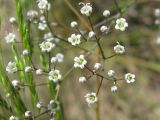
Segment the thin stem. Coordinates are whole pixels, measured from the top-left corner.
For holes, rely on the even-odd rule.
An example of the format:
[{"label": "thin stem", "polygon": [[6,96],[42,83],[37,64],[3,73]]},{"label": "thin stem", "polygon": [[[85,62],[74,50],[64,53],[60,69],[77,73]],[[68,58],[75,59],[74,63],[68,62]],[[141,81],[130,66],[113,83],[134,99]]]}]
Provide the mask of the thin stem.
[{"label": "thin stem", "polygon": [[97,90],[96,94],[98,97],[99,92],[103,82],[103,77],[101,77],[101,80]]},{"label": "thin stem", "polygon": [[81,36],[82,36],[85,41],[87,41],[87,39],[82,33],[77,26],[76,29]]},{"label": "thin stem", "polygon": [[118,4],[117,0],[114,0],[114,3],[117,9],[120,14],[121,16],[122,14],[122,12]]}]

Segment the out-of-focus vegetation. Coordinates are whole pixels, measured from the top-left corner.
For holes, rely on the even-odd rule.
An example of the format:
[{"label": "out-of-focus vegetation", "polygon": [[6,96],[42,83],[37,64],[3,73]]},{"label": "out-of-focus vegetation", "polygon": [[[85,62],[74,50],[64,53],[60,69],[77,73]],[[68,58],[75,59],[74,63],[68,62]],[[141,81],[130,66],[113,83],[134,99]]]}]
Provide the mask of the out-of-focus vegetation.
[{"label": "out-of-focus vegetation", "polygon": [[[130,71],[136,74],[136,82],[129,86],[122,82],[118,82],[119,88],[118,93],[110,93],[110,86],[109,82],[104,81],[99,97],[100,105],[100,114],[101,120],[156,120],[160,119],[160,65],[160,43],[157,42],[157,38],[160,37],[160,25],[155,25],[154,9],[160,7],[160,0],[117,0],[121,9],[128,7],[123,16],[127,19],[129,25],[128,29],[124,33],[115,31],[103,38],[102,43],[106,55],[111,56],[116,40],[122,43],[126,48],[126,55],[115,57],[107,61],[105,68],[106,70],[113,69],[117,72],[119,76],[127,71]],[[88,23],[85,17],[79,16],[79,2],[90,2],[93,6],[93,11],[92,18],[95,26],[99,28],[104,19],[102,15],[103,10],[108,9],[111,11],[111,16],[116,14],[118,12],[114,3],[113,0],[64,0],[49,0],[52,4],[52,9],[49,13],[50,19],[53,23],[53,28],[57,34],[62,34],[66,38],[70,36],[70,34],[74,32],[70,27],[70,21],[77,20],[82,30],[88,28]],[[75,70],[63,81],[60,92],[60,97],[62,101],[64,108],[65,120],[93,120],[95,117],[95,111],[85,103],[84,96],[87,92],[95,88],[96,82],[93,78],[86,83],[81,85],[78,81],[78,77],[82,74],[82,71]],[[5,44],[4,37],[8,31],[16,31],[18,27],[12,28],[8,21],[11,16],[16,16],[15,5],[15,1],[11,0],[0,0],[0,19],[1,23],[0,32],[0,42],[2,53],[2,62],[5,66],[9,60],[13,58],[9,46]],[[59,68],[62,72],[68,70],[73,64],[73,57],[82,51],[76,50],[64,43],[62,45],[65,49],[58,48],[55,50],[65,54],[65,61]],[[22,0],[23,6],[23,14],[25,15],[28,10],[37,8],[35,0]],[[41,100],[47,103],[50,99],[47,92],[46,87],[40,86],[36,88]],[[37,32],[35,26],[32,26],[32,32],[31,37],[33,41],[42,38],[43,32]],[[29,107],[31,103],[30,95],[28,94],[28,90],[25,90],[24,94],[21,93],[23,100],[28,101],[24,103]],[[7,118],[11,115],[6,109],[0,107],[0,113]],[[36,55],[37,48],[34,48],[34,64],[39,63],[39,59]],[[37,77],[36,82],[39,83],[46,81],[46,79],[42,77]],[[91,55],[89,59],[91,65],[97,60]],[[1,97],[6,98],[2,89],[0,89]],[[45,114],[41,119],[48,118]],[[86,47],[88,46],[82,44],[81,46]],[[92,46],[92,43],[87,45]]]}]

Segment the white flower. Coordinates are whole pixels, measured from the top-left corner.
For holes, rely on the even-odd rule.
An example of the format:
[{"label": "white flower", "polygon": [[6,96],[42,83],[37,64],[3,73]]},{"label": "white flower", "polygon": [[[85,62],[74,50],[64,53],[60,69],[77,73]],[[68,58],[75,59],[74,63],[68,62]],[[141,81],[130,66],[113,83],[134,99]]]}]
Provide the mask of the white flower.
[{"label": "white flower", "polygon": [[157,37],[156,42],[156,44],[160,45],[160,37]]},{"label": "white flower", "polygon": [[96,34],[92,31],[90,31],[88,35],[89,38],[93,38],[95,35]]},{"label": "white flower", "polygon": [[115,75],[115,71],[113,70],[109,70],[108,72],[108,76],[111,77],[113,77]]},{"label": "white flower", "polygon": [[25,113],[25,117],[28,118],[32,117],[32,115],[31,111],[26,111]]},{"label": "white flower", "polygon": [[36,75],[42,75],[43,74],[43,70],[41,69],[37,69],[36,71]]},{"label": "white flower", "polygon": [[102,66],[102,64],[100,63],[96,63],[94,66],[94,70],[97,70],[101,68]]},{"label": "white flower", "polygon": [[13,79],[12,84],[15,88],[19,88],[19,81],[15,80],[14,81]]},{"label": "white flower", "polygon": [[60,80],[61,80],[62,76],[59,70],[51,70],[49,73],[49,80],[51,80],[56,83],[57,82]]},{"label": "white flower", "polygon": [[43,103],[42,102],[38,102],[36,105],[36,107],[40,109],[41,107],[42,109]]},{"label": "white flower", "polygon": [[120,45],[118,41],[116,46],[114,46],[114,50],[116,54],[122,54],[126,51],[125,50],[124,46]]},{"label": "white flower", "polygon": [[35,22],[35,21],[38,17],[38,12],[34,10],[31,10],[27,12],[27,18],[31,23],[31,21]]},{"label": "white flower", "polygon": [[14,17],[10,17],[9,22],[12,24],[16,23],[16,18]]},{"label": "white flower", "polygon": [[37,0],[39,9],[40,9],[42,13],[47,10],[50,10],[51,4],[46,0]]},{"label": "white flower", "polygon": [[79,80],[80,83],[83,83],[87,81],[86,77],[80,77]]},{"label": "white flower", "polygon": [[41,43],[40,46],[42,52],[50,52],[55,46],[55,44],[51,42],[47,41],[45,41]]},{"label": "white flower", "polygon": [[80,11],[83,15],[90,16],[90,15],[92,12],[92,5],[91,7],[90,3],[86,3],[86,4],[82,2],[80,2],[79,5],[83,4],[81,5],[83,5],[81,9],[80,10]]},{"label": "white flower", "polygon": [[123,31],[125,31],[126,27],[128,27],[128,24],[124,18],[119,18],[121,19],[117,19],[116,22],[115,29]]},{"label": "white flower", "polygon": [[118,89],[119,88],[115,85],[111,87],[111,92],[116,92]]},{"label": "white flower", "polygon": [[156,19],[155,22],[156,25],[159,25],[160,24],[160,20],[158,19]]},{"label": "white flower", "polygon": [[81,43],[81,35],[79,34],[75,35],[77,34],[72,34],[71,37],[68,38],[68,42],[69,42],[74,46],[75,46]]},{"label": "white flower", "polygon": [[8,33],[5,37],[6,42],[10,44],[15,42],[15,36],[16,38],[15,34],[11,33]]},{"label": "white flower", "polygon": [[93,93],[88,93],[84,96],[86,99],[86,103],[87,101],[88,105],[92,104],[98,101],[98,99],[96,95],[96,93],[91,92]]},{"label": "white flower", "polygon": [[108,27],[103,25],[103,26],[100,27],[100,31],[104,33],[105,32],[108,30]]},{"label": "white flower", "polygon": [[61,53],[57,53],[56,55],[57,61],[61,63],[61,61],[62,63],[64,59],[64,55]]},{"label": "white flower", "polygon": [[79,24],[75,21],[72,21],[70,24],[71,27],[74,28]]},{"label": "white flower", "polygon": [[28,56],[29,54],[28,50],[26,49],[24,50],[23,51],[23,56]]},{"label": "white flower", "polygon": [[19,120],[19,118],[15,116],[12,116],[8,119],[11,120]]},{"label": "white flower", "polygon": [[79,57],[75,57],[74,60],[74,66],[75,68],[79,67],[79,68],[83,69],[84,67],[87,63],[87,62],[84,57],[84,55],[80,55]]},{"label": "white flower", "polygon": [[48,109],[51,110],[52,114],[53,113],[59,110],[60,108],[60,103],[59,102],[54,100],[50,100],[49,104],[48,105]]},{"label": "white flower", "polygon": [[25,67],[25,72],[28,73],[26,72],[31,72],[32,71],[32,67],[28,66]]},{"label": "white flower", "polygon": [[38,29],[42,30],[42,31],[46,29],[47,27],[46,21],[44,16],[41,16],[40,18],[40,22],[38,24]]},{"label": "white flower", "polygon": [[108,10],[104,10],[103,15],[104,17],[108,17],[110,15],[110,11]]},{"label": "white flower", "polygon": [[57,58],[56,57],[52,57],[51,60],[52,65],[53,64],[57,62]]},{"label": "white flower", "polygon": [[9,73],[13,73],[17,71],[18,70],[15,62],[10,61],[7,66],[6,69],[7,72]]},{"label": "white flower", "polygon": [[131,83],[135,82],[135,75],[130,73],[126,73],[128,74],[125,74],[125,79],[127,83]]},{"label": "white flower", "polygon": [[157,17],[159,17],[160,15],[160,9],[158,8],[157,7],[154,11],[154,15]]},{"label": "white flower", "polygon": [[43,39],[50,42],[54,40],[54,39],[51,32],[45,34],[44,35]]}]

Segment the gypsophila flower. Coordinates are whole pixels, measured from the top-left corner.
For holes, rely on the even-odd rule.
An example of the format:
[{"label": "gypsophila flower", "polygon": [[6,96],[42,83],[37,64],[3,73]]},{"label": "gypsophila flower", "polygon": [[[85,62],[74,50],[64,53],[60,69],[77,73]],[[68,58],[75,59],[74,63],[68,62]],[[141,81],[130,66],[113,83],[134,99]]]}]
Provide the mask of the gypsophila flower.
[{"label": "gypsophila flower", "polygon": [[29,51],[26,49],[24,50],[23,51],[23,56],[28,56],[29,55]]},{"label": "gypsophila flower", "polygon": [[52,65],[53,64],[57,62],[57,58],[56,57],[52,57],[51,60]]},{"label": "gypsophila flower", "polygon": [[43,107],[43,103],[42,102],[38,102],[36,105],[36,107],[40,109],[41,108]]},{"label": "gypsophila flower", "polygon": [[100,63],[96,63],[94,66],[94,70],[99,70],[102,66],[102,64]]},{"label": "gypsophila flower", "polygon": [[43,70],[41,69],[37,69],[36,71],[36,75],[42,75],[43,74]]},{"label": "gypsophila flower", "polygon": [[135,82],[135,75],[130,73],[126,73],[128,74],[125,74],[125,79],[127,83],[131,83]]},{"label": "gypsophila flower", "polygon": [[75,46],[81,43],[81,35],[79,34],[75,35],[77,34],[72,34],[71,37],[68,38],[68,42],[69,42],[74,46]]},{"label": "gypsophila flower", "polygon": [[61,80],[62,76],[59,70],[51,70],[49,73],[49,78],[48,76],[49,80],[51,80],[56,83],[60,80]]},{"label": "gypsophila flower", "polygon": [[18,88],[19,88],[19,81],[15,80],[13,80],[12,83],[13,87]]},{"label": "gypsophila flower", "polygon": [[116,92],[118,89],[119,88],[115,85],[111,87],[111,92]]},{"label": "gypsophila flower", "polygon": [[156,42],[156,44],[160,45],[160,37],[157,37]]},{"label": "gypsophila flower", "polygon": [[31,10],[27,12],[27,18],[31,23],[32,21],[36,23],[37,21],[36,20],[38,17],[38,12],[34,10]]},{"label": "gypsophila flower", "polygon": [[108,29],[108,27],[103,25],[103,26],[100,27],[100,31],[103,33],[107,31]]},{"label": "gypsophila flower", "polygon": [[38,24],[38,29],[44,31],[47,27],[46,21],[44,16],[41,16],[40,18],[40,22]]},{"label": "gypsophila flower", "polygon": [[11,33],[8,33],[5,37],[6,43],[10,44],[15,42],[15,36],[16,38],[15,34]]},{"label": "gypsophila flower", "polygon": [[125,50],[124,46],[120,45],[120,43],[118,41],[116,46],[114,46],[114,50],[116,54],[122,54],[126,51]]},{"label": "gypsophila flower", "polygon": [[87,63],[87,62],[84,57],[84,55],[80,55],[79,57],[75,57],[74,60],[74,66],[75,68],[79,67],[79,68],[83,69],[84,67]]},{"label": "gypsophila flower", "polygon": [[159,17],[160,15],[160,8],[156,8],[154,11],[154,15],[157,17]]},{"label": "gypsophila flower", "polygon": [[79,77],[79,82],[82,83],[86,82],[87,81],[86,77]]},{"label": "gypsophila flower", "polygon": [[50,10],[51,6],[51,4],[46,0],[37,0],[38,4],[38,6],[40,10],[42,13],[47,10]]},{"label": "gypsophila flower", "polygon": [[17,71],[18,70],[15,62],[10,61],[7,66],[6,69],[7,72],[9,73],[13,73]]},{"label": "gypsophila flower", "polygon": [[55,44],[51,42],[47,41],[45,41],[41,43],[40,46],[42,52],[50,52],[55,46]]},{"label": "gypsophila flower", "polygon": [[43,39],[50,42],[54,40],[54,39],[51,32],[45,34],[44,35]]},{"label": "gypsophila flower", "polygon": [[76,21],[72,21],[70,24],[71,28],[75,28],[78,24]]},{"label": "gypsophila flower", "polygon": [[92,104],[98,101],[98,99],[96,95],[96,93],[91,92],[93,93],[88,93],[84,96],[86,99],[86,103],[87,101],[88,105]]},{"label": "gypsophila flower", "polygon": [[19,118],[15,116],[12,116],[8,119],[11,120],[19,120]]},{"label": "gypsophila flower", "polygon": [[160,19],[156,19],[155,22],[156,25],[159,25],[160,23]]},{"label": "gypsophila flower", "polygon": [[16,18],[14,17],[10,17],[9,22],[12,24],[16,23]]},{"label": "gypsophila flower", "polygon": [[90,31],[88,35],[89,38],[93,38],[95,35],[96,34],[92,31]]},{"label": "gypsophila flower", "polygon": [[51,110],[52,113],[58,111],[60,108],[60,103],[59,102],[54,100],[50,100],[49,104],[48,105],[48,109]]},{"label": "gypsophila flower", "polygon": [[111,77],[113,77],[115,75],[115,71],[113,70],[109,70],[108,72],[108,76]]},{"label": "gypsophila flower", "polygon": [[128,27],[128,22],[127,24],[126,19],[122,18],[118,19],[116,21],[115,29],[123,31],[125,31],[126,27]]},{"label": "gypsophila flower", "polygon": [[59,63],[63,62],[64,58],[64,55],[61,53],[57,53],[56,56],[57,60]]},{"label": "gypsophila flower", "polygon": [[32,67],[28,66],[25,67],[25,72],[28,73],[26,72],[31,72],[33,70]]},{"label": "gypsophila flower", "polygon": [[25,113],[25,117],[28,118],[32,117],[32,112],[30,111],[26,111]]},{"label": "gypsophila flower", "polygon": [[104,10],[103,15],[104,17],[108,17],[110,15],[110,11],[108,10]]},{"label": "gypsophila flower", "polygon": [[86,4],[82,2],[80,2],[79,5],[83,5],[81,9],[80,10],[80,11],[83,15],[90,16],[90,15],[92,12],[92,7],[90,3],[86,3]]}]

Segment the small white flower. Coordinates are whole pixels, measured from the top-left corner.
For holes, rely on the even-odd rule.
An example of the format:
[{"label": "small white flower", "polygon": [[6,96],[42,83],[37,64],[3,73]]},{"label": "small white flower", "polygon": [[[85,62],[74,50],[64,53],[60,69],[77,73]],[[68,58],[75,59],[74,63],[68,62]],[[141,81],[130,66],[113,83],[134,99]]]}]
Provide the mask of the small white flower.
[{"label": "small white flower", "polygon": [[98,99],[96,95],[96,93],[91,92],[93,93],[88,93],[84,96],[86,99],[86,103],[87,101],[88,105],[92,104],[98,101]]},{"label": "small white flower", "polygon": [[45,34],[44,35],[43,39],[50,42],[54,40],[54,39],[51,32]]},{"label": "small white flower", "polygon": [[116,54],[122,54],[126,51],[125,50],[124,46],[120,45],[118,41],[116,46],[114,46],[114,50]]},{"label": "small white flower", "polygon": [[36,107],[40,109],[41,107],[42,109],[43,103],[42,102],[38,102],[36,105]]},{"label": "small white flower", "polygon": [[56,83],[57,82],[60,80],[61,80],[62,76],[59,70],[51,70],[49,73],[49,80],[51,80]]},{"label": "small white flower", "polygon": [[87,81],[86,77],[80,77],[79,80],[80,83],[83,83]]},{"label": "small white flower", "polygon": [[71,28],[75,28],[78,24],[76,21],[72,21],[70,24]]},{"label": "small white flower", "polygon": [[31,111],[26,111],[25,113],[25,117],[28,118],[32,117],[32,115]]},{"label": "small white flower", "polygon": [[64,59],[64,55],[61,53],[57,53],[56,55],[57,61],[61,63],[61,61],[62,63]]},{"label": "small white flower", "polygon": [[26,72],[31,72],[32,71],[32,67],[28,66],[25,67],[25,72],[28,73]]},{"label": "small white flower", "polygon": [[113,77],[115,75],[115,71],[113,70],[109,70],[108,72],[108,76],[111,77]]},{"label": "small white flower", "polygon": [[24,50],[23,51],[23,56],[28,56],[29,55],[29,51],[26,49]]},{"label": "small white flower", "polygon": [[57,58],[56,57],[52,57],[51,60],[52,65],[53,64],[57,62]]},{"label": "small white flower", "polygon": [[45,30],[47,26],[46,23],[40,23],[42,22],[38,23],[38,29],[43,31],[44,30]]},{"label": "small white flower", "polygon": [[157,17],[159,17],[160,15],[160,9],[158,8],[157,7],[154,11],[154,15]]},{"label": "small white flower", "polygon": [[52,114],[53,113],[59,110],[60,108],[60,103],[59,102],[54,100],[50,100],[49,104],[48,105],[48,109],[51,110]]},{"label": "small white flower", "polygon": [[79,34],[75,35],[77,34],[72,34],[71,37],[68,38],[68,42],[69,42],[74,46],[75,46],[81,43],[81,35]]},{"label": "small white flower", "polygon": [[111,92],[116,92],[118,89],[119,88],[115,85],[111,87]]},{"label": "small white flower", "polygon": [[84,67],[87,63],[87,62],[84,57],[84,55],[80,55],[79,57],[75,57],[74,60],[74,66],[75,68],[79,67],[79,68],[83,69]]},{"label": "small white flower", "polygon": [[108,10],[104,10],[103,15],[104,17],[108,17],[110,15],[110,11]]},{"label": "small white flower", "polygon": [[12,116],[8,119],[11,120],[19,120],[19,118],[15,116]]},{"label": "small white flower", "polygon": [[42,75],[43,74],[43,70],[41,69],[37,69],[36,71],[36,75]]},{"label": "small white flower", "polygon": [[42,13],[47,10],[50,10],[51,4],[46,0],[37,0],[39,9],[40,9]]},{"label": "small white flower", "polygon": [[103,25],[103,26],[100,27],[100,31],[103,33],[107,31],[108,29],[108,27]]},{"label": "small white flower", "polygon": [[90,31],[88,35],[89,38],[93,38],[95,35],[96,34],[92,31]]},{"label": "small white flower", "polygon": [[130,73],[126,73],[128,74],[125,74],[125,79],[127,83],[131,83],[135,82],[135,75]]},{"label": "small white flower", "polygon": [[126,27],[128,27],[128,24],[124,18],[119,18],[121,19],[117,19],[116,22],[115,29],[123,31],[125,31]]},{"label": "small white flower", "polygon": [[10,44],[15,42],[15,36],[16,38],[15,34],[11,33],[8,33],[5,37],[6,43]]},{"label": "small white flower", "polygon": [[10,17],[9,22],[12,24],[16,23],[16,18],[14,17]]},{"label": "small white flower", "polygon": [[55,46],[55,44],[51,42],[47,41],[45,41],[41,43],[40,46],[42,52],[50,52]]},{"label": "small white flower", "polygon": [[160,45],[160,37],[157,37],[156,42],[156,44]]},{"label": "small white flower", "polygon": [[34,10],[31,10],[27,12],[27,18],[30,22],[34,21],[32,22],[36,22],[36,20],[38,17],[38,12]]},{"label": "small white flower", "polygon": [[100,63],[96,63],[94,66],[94,70],[99,70],[102,66],[102,64]]},{"label": "small white flower", "polygon": [[15,88],[19,88],[19,81],[15,80],[14,81],[13,79],[12,84]]},{"label": "small white flower", "polygon": [[7,72],[9,73],[13,73],[17,71],[18,70],[15,62],[10,61],[7,66],[6,69]]},{"label": "small white flower", "polygon": [[91,7],[90,3],[86,3],[86,4],[82,2],[80,2],[79,5],[83,4],[81,5],[83,5],[81,9],[80,10],[80,11],[83,15],[90,16],[92,12],[92,5]]},{"label": "small white flower", "polygon": [[160,23],[160,19],[156,19],[155,22],[156,25],[159,25]]}]

